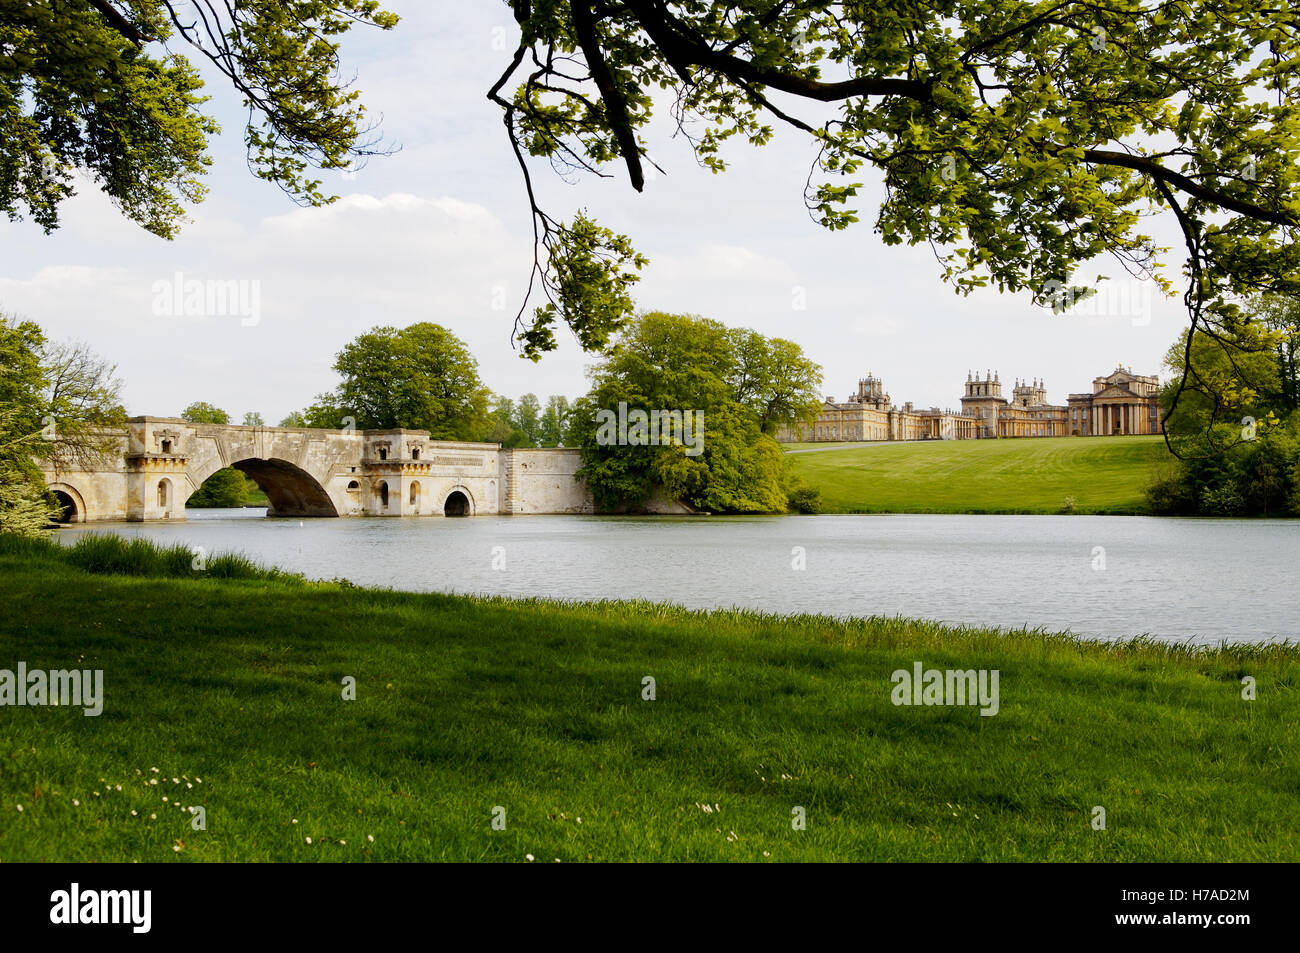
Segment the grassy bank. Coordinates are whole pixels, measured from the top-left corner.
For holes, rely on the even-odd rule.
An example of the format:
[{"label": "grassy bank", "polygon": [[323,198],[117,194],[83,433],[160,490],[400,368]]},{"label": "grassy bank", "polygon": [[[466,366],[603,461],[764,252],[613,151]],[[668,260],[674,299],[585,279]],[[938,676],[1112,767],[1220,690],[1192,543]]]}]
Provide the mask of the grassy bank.
[{"label": "grassy bank", "polygon": [[[847,622],[735,612],[700,613],[647,604],[570,605],[397,593],[302,581],[231,559],[196,573],[176,553],[150,558],[145,545],[99,540],[66,549],[0,538],[0,668],[102,668],[106,701],[98,718],[70,708],[0,707],[0,861],[31,860],[589,860],[1300,860],[1299,649],[1273,647],[1196,651],[1144,643],[1104,646],[1058,637],[883,619]],[[893,706],[890,674],[919,660],[927,667],[999,670],[1000,711],[985,718],[973,707]],[[208,830],[192,831],[189,805],[204,806]],[[1257,679],[1258,700],[1242,701],[1241,678]],[[356,678],[356,701],[341,699],[344,677]],[[806,808],[807,830],[791,829],[794,808]],[[1106,810],[1106,830],[1093,830],[1093,807]],[[642,700],[646,676],[655,678],[656,699]],[[505,830],[490,826],[495,807],[505,810]]]},{"label": "grassy bank", "polygon": [[794,470],[808,483],[820,489],[824,512],[1009,513],[1060,513],[1068,497],[1073,497],[1078,513],[1139,514],[1149,511],[1144,496],[1154,470],[1172,459],[1159,436],[1147,437],[1052,438],[952,441],[882,444],[791,455]]}]

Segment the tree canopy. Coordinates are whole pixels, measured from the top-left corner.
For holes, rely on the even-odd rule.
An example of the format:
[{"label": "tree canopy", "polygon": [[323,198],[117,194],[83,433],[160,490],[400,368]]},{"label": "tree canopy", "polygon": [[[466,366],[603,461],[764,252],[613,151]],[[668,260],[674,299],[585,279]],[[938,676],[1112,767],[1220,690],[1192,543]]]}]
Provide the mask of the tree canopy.
[{"label": "tree canopy", "polygon": [[[819,406],[820,368],[807,362],[791,342],[764,339],[749,329],[731,329],[707,318],[651,312],[635,318],[601,362],[592,369],[593,389],[573,405],[569,438],[582,449],[583,465],[578,474],[587,480],[597,504],[604,508],[639,507],[657,492],[701,510],[716,512],[785,512],[798,489],[789,478],[781,450],[764,426],[810,418]],[[810,374],[802,389],[787,390],[783,371],[753,355],[785,353]],[[666,413],[682,418],[682,426],[649,423],[650,415]],[[602,426],[616,413],[620,432],[614,441]],[[634,434],[638,413],[648,428]],[[771,396],[778,393],[783,395],[780,405]]]},{"label": "tree canopy", "polygon": [[219,127],[203,110],[203,83],[190,58],[208,61],[242,98],[249,118],[244,132],[249,168],[303,205],[331,202],[310,170],[345,168],[383,150],[354,89],[340,78],[339,38],[358,23],[389,30],[398,20],[372,0],[241,0],[237,3],[191,0],[31,0],[4,3],[0,15],[0,208],[13,221],[29,216],[47,232],[58,226],[59,205],[73,193],[74,172],[86,172],[128,218],[161,237],[174,237],[187,204],[201,201],[206,191],[200,179],[210,162],[206,146]]},{"label": "tree canopy", "polygon": [[406,328],[378,327],[357,337],[338,353],[334,368],[344,378],[336,390],[318,396],[316,403],[302,412],[311,427],[342,427],[349,417],[356,428],[404,428],[428,430],[434,439],[479,440],[491,429],[488,411],[489,390],[481,383],[477,363],[462,340],[441,325],[422,321]]},{"label": "tree canopy", "polygon": [[[986,285],[1031,295],[1044,305],[1086,297],[1091,280],[1075,273],[1100,255],[1114,256],[1130,274],[1171,285],[1145,221],[1154,214],[1173,218],[1185,243],[1189,333],[1231,334],[1243,296],[1299,292],[1300,118],[1295,104],[1300,62],[1300,15],[1294,7],[1237,0],[1121,0],[1105,4],[1067,0],[930,0],[894,4],[764,0],[739,5],[713,0],[507,0],[521,31],[520,43],[488,95],[499,107],[524,175],[538,242],[533,278],[545,301],[526,322],[527,297],[517,319],[527,357],[555,347],[551,326],[566,321],[584,345],[620,328],[632,311],[619,297],[643,262],[629,241],[580,214],[568,223],[551,216],[539,203],[525,157],[545,157],[562,173],[609,173],[614,164],[636,191],[651,187],[645,134],[656,109],[666,109],[702,164],[725,172],[724,144],[733,139],[762,148],[780,123],[807,137],[812,158],[803,196],[811,216],[831,230],[857,222],[856,198],[871,171],[885,187],[873,224],[886,244],[929,244],[938,256],[941,275],[961,293]],[[574,272],[590,275],[603,308],[582,310],[564,283]]]},{"label": "tree canopy", "polygon": [[115,367],[93,353],[84,343],[50,343],[37,323],[0,315],[0,532],[35,534],[57,514],[36,460],[55,471],[74,466],[93,466],[102,463],[102,455],[115,445],[105,431],[120,424],[125,419]]},{"label": "tree canopy", "polygon": [[197,401],[186,407],[181,414],[182,419],[194,423],[203,423],[223,425],[230,425],[230,416],[228,412],[210,403],[202,401]]},{"label": "tree canopy", "polygon": [[1165,363],[1176,375],[1162,392],[1167,438],[1182,459],[1150,487],[1148,496],[1156,512],[1185,515],[1300,515],[1300,349],[1300,303],[1296,299],[1267,296],[1249,302],[1235,331],[1230,337],[1197,331],[1189,343],[1180,340],[1170,348]]}]

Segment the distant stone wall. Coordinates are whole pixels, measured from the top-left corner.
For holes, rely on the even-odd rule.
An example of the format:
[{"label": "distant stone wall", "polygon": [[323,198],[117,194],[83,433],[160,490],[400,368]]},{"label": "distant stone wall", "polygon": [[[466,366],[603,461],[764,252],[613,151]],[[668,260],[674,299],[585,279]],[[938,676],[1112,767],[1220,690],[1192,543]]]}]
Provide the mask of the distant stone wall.
[{"label": "distant stone wall", "polygon": [[[580,449],[502,449],[499,444],[433,440],[426,431],[394,429],[353,431],[197,424],[175,418],[131,417],[117,437],[118,448],[95,467],[66,472],[43,471],[48,486],[59,494],[72,522],[185,520],[185,502],[210,475],[225,467],[235,467],[257,482],[270,499],[269,515],[299,517],[366,516],[389,517],[425,517],[527,514],[583,514],[596,512],[590,487],[576,476],[582,462]],[[692,510],[658,494],[632,512],[681,514]]]},{"label": "distant stone wall", "polygon": [[502,470],[502,497],[498,511],[504,514],[553,513],[594,513],[592,494],[585,482],[575,477],[581,465],[581,450],[565,448],[560,449],[527,449],[501,450]]}]

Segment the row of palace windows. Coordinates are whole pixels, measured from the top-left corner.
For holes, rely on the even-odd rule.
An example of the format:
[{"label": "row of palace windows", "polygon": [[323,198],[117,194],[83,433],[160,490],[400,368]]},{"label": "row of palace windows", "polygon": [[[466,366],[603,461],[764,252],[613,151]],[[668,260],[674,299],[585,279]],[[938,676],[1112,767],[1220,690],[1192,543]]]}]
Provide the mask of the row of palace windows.
[{"label": "row of palace windows", "polygon": [[[870,429],[870,436],[865,436],[868,432],[862,425],[853,426],[845,425],[843,429],[843,439],[868,439],[883,440],[887,438],[886,427],[874,427]],[[815,427],[815,439],[840,439],[840,428],[834,424]]]}]

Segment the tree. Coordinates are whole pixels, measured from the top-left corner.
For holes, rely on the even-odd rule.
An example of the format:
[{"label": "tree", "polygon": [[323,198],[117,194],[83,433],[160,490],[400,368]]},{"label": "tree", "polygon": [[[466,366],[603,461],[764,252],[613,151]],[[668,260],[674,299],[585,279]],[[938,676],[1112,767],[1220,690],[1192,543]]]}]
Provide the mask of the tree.
[{"label": "tree", "polygon": [[390,30],[398,20],[372,0],[243,0],[236,4],[200,0],[37,0],[5,4],[0,21],[0,49],[5,50],[4,95],[0,97],[0,208],[14,221],[28,214],[48,233],[59,225],[58,206],[73,193],[73,173],[80,170],[97,183],[127,217],[165,239],[175,236],[187,203],[201,202],[206,190],[199,180],[208,165],[207,141],[219,128],[201,109],[206,99],[198,70],[181,51],[206,60],[242,98],[249,115],[245,137],[249,168],[260,178],[274,183],[301,205],[333,202],[307,170],[342,168],[383,151],[355,91],[339,81],[339,37],[357,23]]},{"label": "tree", "polygon": [[491,413],[489,428],[483,439],[489,442],[499,443],[506,448],[514,448],[528,446],[526,434],[516,425],[516,403],[510,398],[496,396]]},{"label": "tree", "polygon": [[181,418],[192,423],[200,423],[224,425],[230,425],[230,418],[227,412],[207,402],[199,401],[191,404],[182,411]]},{"label": "tree", "polygon": [[46,494],[44,480],[32,457],[45,432],[41,411],[41,395],[47,382],[41,363],[41,351],[45,344],[44,334],[34,322],[0,315],[0,532],[31,536],[36,535],[54,517],[54,509]]},{"label": "tree", "polygon": [[780,338],[769,339],[749,329],[731,329],[728,334],[733,360],[727,379],[734,398],[757,416],[762,432],[774,435],[780,425],[813,420],[820,410],[822,402],[817,395],[822,380],[820,367],[804,356],[798,345]]},{"label": "tree", "polygon": [[477,363],[463,342],[444,327],[426,321],[400,330],[381,326],[359,336],[339,353],[334,368],[344,379],[334,392],[322,395],[307,414],[312,426],[340,426],[349,415],[357,428],[404,428],[428,430],[434,439],[476,440],[489,430],[488,408],[489,393],[479,378]]},{"label": "tree", "polygon": [[42,359],[45,371],[44,408],[54,425],[40,453],[56,470],[92,467],[116,447],[116,430],[125,421],[126,413],[121,401],[121,382],[116,376],[116,366],[97,355],[83,342],[64,342],[44,348]]},{"label": "tree", "polygon": [[237,508],[243,506],[247,500],[248,492],[248,480],[242,472],[229,466],[215,471],[186,501],[186,507],[203,508]]},{"label": "tree", "polygon": [[1165,360],[1176,376],[1162,391],[1166,436],[1181,460],[1152,484],[1147,497],[1156,512],[1192,515],[1278,515],[1287,510],[1300,515],[1300,409],[1297,405],[1296,342],[1300,335],[1300,301],[1265,297],[1249,303],[1229,334],[1199,331],[1188,342],[1180,341],[1171,347]]},{"label": "tree", "polygon": [[243,426],[264,426],[265,422],[263,417],[259,412],[249,411],[244,414],[243,421]]},{"label": "tree", "polygon": [[284,428],[304,428],[309,426],[305,413],[301,411],[293,411],[285,417],[279,422],[278,426]]},{"label": "tree", "polygon": [[[1178,223],[1185,245],[1189,333],[1223,330],[1242,296],[1300,290],[1300,135],[1300,35],[1289,16],[1238,0],[1079,2],[1075,0],[951,0],[895,5],[831,3],[826,0],[762,0],[740,5],[715,0],[507,1],[522,32],[518,46],[487,96],[498,105],[525,181],[536,241],[530,295],[539,288],[545,302],[525,324],[526,296],[515,323],[527,357],[555,348],[552,325],[567,322],[584,346],[618,330],[630,316],[631,302],[619,297],[644,262],[629,242],[580,214],[567,224],[541,209],[525,156],[545,157],[563,173],[594,172],[618,162],[635,191],[643,190],[650,161],[643,137],[655,106],[666,103],[700,163],[725,172],[722,146],[734,138],[762,148],[778,123],[805,137],[817,153],[803,195],[812,218],[833,231],[858,221],[854,201],[872,169],[886,189],[874,225],[887,244],[929,244],[937,253],[942,276],[961,293],[989,284],[1054,306],[1086,297],[1089,287],[1075,272],[1100,255],[1111,255],[1132,274],[1172,286],[1160,266],[1161,249],[1143,230],[1142,218],[1156,211]],[[572,275],[589,275],[599,307],[589,308],[566,284]]]},{"label": "tree", "polygon": [[522,396],[515,406],[515,424],[524,435],[526,441],[525,446],[532,447],[537,447],[541,445],[541,408],[539,400],[535,394],[529,393]]},{"label": "tree", "polygon": [[37,463],[38,459],[56,473],[70,466],[98,466],[106,452],[116,446],[112,431],[126,416],[119,400],[120,387],[112,366],[79,343],[50,344],[37,323],[0,315],[0,531],[30,535],[38,533],[58,513]]},{"label": "tree", "polygon": [[539,425],[539,445],[546,447],[561,447],[567,445],[571,409],[567,397],[560,395],[551,395],[548,400]]},{"label": "tree", "polygon": [[[715,321],[690,316],[648,313],[638,317],[592,373],[593,390],[574,404],[569,438],[583,450],[579,475],[585,478],[602,508],[637,507],[658,491],[698,509],[719,512],[777,512],[787,510],[793,488],[779,446],[762,428],[762,396],[774,390],[771,380],[744,375],[758,373],[757,362],[743,363],[735,348],[738,334]],[[811,393],[795,395],[794,404],[801,406],[816,396]],[[617,436],[610,426],[614,414],[619,419]],[[821,386],[819,372],[812,386]],[[762,342],[759,351],[772,343]]]}]

